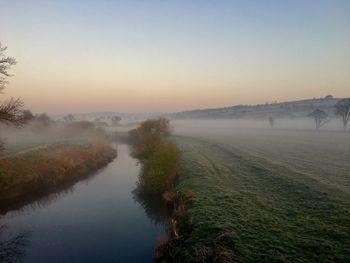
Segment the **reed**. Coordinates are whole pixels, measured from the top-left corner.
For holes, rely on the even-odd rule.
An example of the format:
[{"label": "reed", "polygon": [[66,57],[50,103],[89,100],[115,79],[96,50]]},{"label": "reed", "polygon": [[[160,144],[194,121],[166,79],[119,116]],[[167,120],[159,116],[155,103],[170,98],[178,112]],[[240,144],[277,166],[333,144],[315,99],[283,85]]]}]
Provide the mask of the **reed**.
[{"label": "reed", "polygon": [[90,143],[81,144],[56,144],[48,147],[35,149],[3,157],[0,160],[0,201],[16,199],[26,195],[34,194],[44,192],[72,179],[92,173],[102,167],[116,157],[116,151],[106,141],[101,140]]}]

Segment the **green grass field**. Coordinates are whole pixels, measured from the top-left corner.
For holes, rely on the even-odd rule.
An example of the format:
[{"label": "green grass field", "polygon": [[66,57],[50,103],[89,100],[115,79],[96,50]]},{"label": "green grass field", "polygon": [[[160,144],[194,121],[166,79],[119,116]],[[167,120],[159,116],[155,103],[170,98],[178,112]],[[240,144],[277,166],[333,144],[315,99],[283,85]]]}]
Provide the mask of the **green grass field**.
[{"label": "green grass field", "polygon": [[[302,141],[287,140],[281,137],[270,135],[259,141],[253,136],[249,137],[245,132],[240,138],[229,135],[215,136],[208,134],[200,139],[191,137],[178,136],[173,139],[183,151],[182,166],[182,175],[177,186],[179,190],[191,190],[194,194],[194,199],[189,209],[193,229],[187,244],[199,244],[206,247],[215,247],[219,233],[228,233],[231,239],[231,249],[240,262],[350,262],[350,213],[349,168],[345,156],[340,156],[343,147],[349,147],[338,145],[327,148],[327,153],[319,150],[326,146],[303,137]],[[310,139],[315,137],[310,134]]]}]

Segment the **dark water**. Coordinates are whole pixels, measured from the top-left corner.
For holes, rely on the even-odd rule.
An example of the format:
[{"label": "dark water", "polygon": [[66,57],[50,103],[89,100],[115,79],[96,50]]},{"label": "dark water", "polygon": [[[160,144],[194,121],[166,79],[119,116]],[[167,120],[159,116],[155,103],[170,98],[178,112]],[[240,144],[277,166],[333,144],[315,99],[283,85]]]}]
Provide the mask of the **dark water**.
[{"label": "dark water", "polygon": [[124,145],[117,145],[118,157],[106,167],[91,177],[76,183],[66,190],[49,196],[41,200],[26,206],[19,210],[9,212],[0,218],[0,225],[7,226],[0,231],[1,240],[8,240],[19,235],[19,242],[14,242],[15,257],[24,253],[23,262],[48,262],[151,262],[154,248],[159,236],[165,236],[164,218],[166,217],[163,206],[159,201],[136,196],[133,192],[136,186],[137,177],[140,169],[136,160],[130,157],[128,147]]}]

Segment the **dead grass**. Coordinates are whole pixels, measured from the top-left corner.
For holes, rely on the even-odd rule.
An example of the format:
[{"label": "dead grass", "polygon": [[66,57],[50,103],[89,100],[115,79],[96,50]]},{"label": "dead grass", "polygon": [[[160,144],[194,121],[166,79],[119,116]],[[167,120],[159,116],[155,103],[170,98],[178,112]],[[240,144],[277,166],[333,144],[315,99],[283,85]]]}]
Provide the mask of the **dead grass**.
[{"label": "dead grass", "polygon": [[62,183],[81,176],[86,175],[99,169],[112,160],[116,155],[116,151],[106,142],[101,140],[93,143],[69,145],[65,144],[58,144],[47,147],[21,153],[5,157],[0,160],[0,200],[8,200],[18,198],[25,195],[44,191],[57,186]]}]

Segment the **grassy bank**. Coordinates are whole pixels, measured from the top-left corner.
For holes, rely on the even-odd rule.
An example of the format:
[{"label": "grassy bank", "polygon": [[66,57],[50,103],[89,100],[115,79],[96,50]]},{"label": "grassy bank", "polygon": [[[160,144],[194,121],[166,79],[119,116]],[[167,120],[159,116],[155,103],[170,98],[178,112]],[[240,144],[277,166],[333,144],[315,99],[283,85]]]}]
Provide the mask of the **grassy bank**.
[{"label": "grassy bank", "polygon": [[171,245],[170,252],[177,262],[245,262],[350,262],[350,199],[348,194],[304,174],[291,169],[287,166],[269,162],[261,158],[251,156],[226,144],[184,137],[178,137],[174,140],[183,152],[181,167],[182,174],[174,191],[185,193],[190,190],[193,194],[193,199],[190,203],[186,203],[186,210],[188,214],[188,220],[178,227],[178,236]]},{"label": "grassy bank", "polygon": [[90,143],[57,143],[49,146],[36,148],[5,156],[0,158],[0,203],[21,198],[28,195],[35,195],[74,179],[91,173],[104,166],[116,156],[116,152],[106,141],[101,141]]},{"label": "grassy bank", "polygon": [[174,259],[169,253],[171,250],[170,246],[179,238],[177,233],[179,221],[183,222],[185,217],[185,211],[184,207],[185,203],[180,196],[173,193],[176,182],[180,174],[180,162],[181,152],[174,142],[170,142],[168,137],[171,133],[170,125],[168,119],[161,119],[148,120],[140,124],[140,126],[128,132],[128,139],[132,146],[132,155],[141,161],[142,167],[139,177],[138,184],[135,193],[139,200],[146,200],[150,198],[166,203],[169,209],[169,222],[168,226],[170,235],[167,238],[160,240],[155,250],[156,256],[152,262],[170,262]]},{"label": "grassy bank", "polygon": [[132,154],[142,162],[142,169],[139,177],[138,186],[138,190],[146,194],[151,194],[160,195],[167,191],[171,190],[174,186],[176,180],[179,175],[179,163],[181,154],[178,148],[173,142],[170,142],[165,138],[170,135],[170,130],[169,121],[165,119],[158,119],[154,120],[148,120],[144,122],[137,128],[129,132],[129,137],[133,150]]}]

